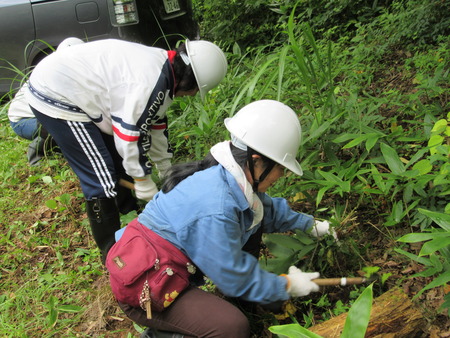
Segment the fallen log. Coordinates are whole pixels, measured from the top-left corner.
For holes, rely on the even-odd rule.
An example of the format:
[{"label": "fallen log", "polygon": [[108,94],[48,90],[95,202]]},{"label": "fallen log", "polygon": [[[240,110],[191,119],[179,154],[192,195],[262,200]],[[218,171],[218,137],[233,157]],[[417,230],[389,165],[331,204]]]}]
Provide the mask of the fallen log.
[{"label": "fallen log", "polygon": [[[413,337],[424,329],[426,324],[422,313],[417,307],[400,288],[393,288],[374,300],[372,307],[370,319],[365,337],[378,338]],[[325,338],[337,338],[341,335],[348,313],[344,313],[329,320],[307,329]]]}]

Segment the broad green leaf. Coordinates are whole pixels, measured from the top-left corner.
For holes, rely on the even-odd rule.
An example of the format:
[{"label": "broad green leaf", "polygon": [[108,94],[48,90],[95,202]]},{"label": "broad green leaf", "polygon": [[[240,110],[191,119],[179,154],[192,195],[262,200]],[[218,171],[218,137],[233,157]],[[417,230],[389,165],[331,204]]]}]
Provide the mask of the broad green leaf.
[{"label": "broad green leaf", "polygon": [[320,203],[326,191],[330,189],[331,187],[332,186],[328,186],[321,188],[318,192],[316,198],[316,205],[317,207]]},{"label": "broad green leaf", "polygon": [[439,311],[443,311],[445,314],[444,309],[447,309],[447,316],[450,317],[450,293],[447,293],[444,297],[444,301],[441,305],[439,309]]},{"label": "broad green leaf", "polygon": [[381,143],[380,145],[383,156],[387,164],[392,172],[393,173],[397,175],[402,175],[405,171],[405,170],[404,166],[399,157],[396,151],[396,150],[384,143]]},{"label": "broad green leaf", "polygon": [[383,273],[381,277],[381,282],[383,286],[384,284],[387,280],[392,274],[393,273]]},{"label": "broad green leaf", "polygon": [[43,176],[42,179],[45,184],[49,184],[53,182],[52,178],[49,176]]},{"label": "broad green leaf", "polygon": [[447,231],[450,231],[450,214],[447,214],[428,210],[419,208],[418,211],[422,214],[430,218],[442,228]]},{"label": "broad green leaf", "polygon": [[45,203],[48,208],[56,210],[54,209],[57,209],[57,202],[54,200],[47,200]]},{"label": "broad green leaf", "polygon": [[51,296],[47,305],[49,312],[47,319],[49,326],[52,327],[56,324],[58,316],[58,312],[56,308],[55,307],[57,301],[56,297],[52,296]]},{"label": "broad green leaf", "polygon": [[[448,177],[448,174],[444,174],[446,175],[437,175],[433,181],[433,183],[435,186],[440,185],[449,185],[450,187],[450,180],[446,177]],[[443,196],[450,193],[447,192],[450,190],[446,190],[448,191],[441,196]]]},{"label": "broad green leaf", "polygon": [[320,124],[320,125],[317,129],[311,130],[314,128],[311,128],[309,136],[303,140],[302,139],[302,144],[305,144],[311,140],[317,139],[318,138],[329,129],[329,127],[336,123],[336,122],[340,117],[344,115],[345,111],[339,114],[338,114],[331,119]]},{"label": "broad green leaf", "polygon": [[450,247],[450,231],[448,234],[447,232],[447,237],[434,239],[425,243],[422,247],[419,256],[423,256],[428,255],[446,247]]},{"label": "broad green leaf", "polygon": [[308,245],[304,247],[299,251],[297,253],[297,262],[305,258],[305,256],[309,254],[309,253],[315,249],[315,245]]},{"label": "broad green leaf", "polygon": [[369,134],[369,137],[366,142],[366,148],[367,152],[371,152],[370,151],[375,145],[378,141],[381,135],[373,133],[375,134]]},{"label": "broad green leaf", "polygon": [[343,146],[342,149],[348,149],[354,147],[358,145],[366,140],[367,140],[368,136],[367,135],[363,135],[354,139]]},{"label": "broad green leaf", "polygon": [[121,215],[120,218],[122,224],[127,224],[131,222],[133,220],[138,216],[137,212],[134,210],[124,215]]},{"label": "broad green leaf", "polygon": [[314,239],[310,236],[306,236],[304,231],[303,231],[299,229],[295,229],[295,234],[293,237],[298,241],[305,245],[309,245],[314,244],[316,243],[316,239]]},{"label": "broad green leaf", "polygon": [[241,56],[242,54],[241,49],[238,43],[236,42],[235,42],[232,49],[233,50],[233,54]]},{"label": "broad green leaf", "polygon": [[332,182],[337,184],[340,185],[343,183],[343,180],[337,176],[332,173],[323,171],[322,170],[318,170],[318,173],[328,181],[326,182]]},{"label": "broad green leaf", "polygon": [[267,243],[267,241],[274,243],[283,247],[292,249],[297,251],[302,249],[305,246],[300,241],[293,237],[288,235],[280,234],[266,234],[265,237],[265,243]]},{"label": "broad green leaf", "polygon": [[360,134],[349,134],[345,133],[341,135],[340,135],[333,140],[334,143],[340,143],[345,142],[349,140],[357,138]]},{"label": "broad green leaf", "polygon": [[400,222],[403,217],[403,213],[404,207],[403,209],[403,204],[400,200],[400,202],[395,202],[392,209],[391,215],[393,219],[394,219],[396,223]]},{"label": "broad green leaf", "polygon": [[418,162],[413,166],[413,170],[418,170],[420,174],[420,175],[424,175],[430,172],[433,168],[429,160],[425,159]]},{"label": "broad green leaf", "polygon": [[447,127],[447,120],[443,119],[442,119],[438,121],[434,124],[434,125],[431,131],[431,132],[440,134],[441,133],[445,131]]},{"label": "broad green leaf", "polygon": [[417,273],[410,276],[411,278],[424,277],[430,277],[436,274],[441,271],[438,266],[434,266],[435,262],[431,262],[432,266],[428,268],[427,269]]},{"label": "broad green leaf", "polygon": [[268,271],[278,275],[283,273],[287,273],[288,270],[291,265],[293,265],[298,262],[297,255],[296,253],[290,255],[281,257],[270,258],[264,259],[266,258],[261,258],[259,261],[261,268]]},{"label": "broad green leaf", "polygon": [[413,298],[414,299],[416,299],[418,297],[425,291],[433,288],[436,287],[447,284],[450,280],[450,271],[445,271],[444,273],[437,277],[431,282],[428,284],[416,294]]},{"label": "broad green leaf", "polygon": [[371,165],[371,169],[372,177],[374,181],[378,188],[379,189],[384,193],[387,191],[386,186],[383,180],[382,175],[378,172],[377,168],[373,165]]},{"label": "broad green leaf", "polygon": [[428,148],[424,147],[423,149],[419,149],[411,158],[408,163],[405,167],[405,169],[414,164],[424,156],[429,150]]},{"label": "broad green leaf", "polygon": [[409,203],[411,200],[413,195],[413,191],[414,185],[416,183],[411,182],[406,185],[405,186],[403,192],[403,201],[404,199],[405,203]]},{"label": "broad green leaf", "polygon": [[373,295],[372,291],[373,283],[367,287],[354,303],[350,309],[344,327],[341,338],[364,338],[368,326],[372,304]]},{"label": "broad green leaf", "polygon": [[380,269],[380,267],[374,266],[366,266],[368,267],[363,267],[362,269],[365,273],[365,277],[368,278],[370,278],[373,274],[378,273],[378,272]]},{"label": "broad green leaf", "polygon": [[433,265],[438,271],[442,271],[443,267],[443,265],[440,258],[441,257],[439,253],[437,254],[430,254],[429,256],[430,260]]},{"label": "broad green leaf", "polygon": [[437,153],[436,147],[443,144],[444,140],[444,137],[440,135],[432,135],[429,140],[428,142],[428,146],[430,149],[430,154],[433,155]]},{"label": "broad green leaf", "polygon": [[285,257],[293,254],[293,250],[289,248],[287,248],[272,241],[268,240],[264,240],[265,245],[266,245],[269,250],[271,254],[277,257]]},{"label": "broad green leaf", "polygon": [[279,335],[285,336],[289,338],[322,338],[322,337],[304,328],[298,324],[288,324],[286,325],[281,325],[273,326],[269,327],[269,330],[273,333]]},{"label": "broad green leaf", "polygon": [[418,256],[401,249],[397,248],[394,249],[394,250],[399,253],[404,255],[411,259],[420,263],[426,266],[431,266],[432,264],[429,258],[421,257]]},{"label": "broad green leaf", "polygon": [[66,205],[70,204],[70,200],[71,198],[70,194],[65,193],[63,194],[59,197],[60,202]]},{"label": "broad green leaf", "polygon": [[398,241],[403,242],[412,243],[426,241],[432,239],[436,239],[449,236],[449,233],[440,232],[438,233],[413,233],[405,235],[399,238]]}]

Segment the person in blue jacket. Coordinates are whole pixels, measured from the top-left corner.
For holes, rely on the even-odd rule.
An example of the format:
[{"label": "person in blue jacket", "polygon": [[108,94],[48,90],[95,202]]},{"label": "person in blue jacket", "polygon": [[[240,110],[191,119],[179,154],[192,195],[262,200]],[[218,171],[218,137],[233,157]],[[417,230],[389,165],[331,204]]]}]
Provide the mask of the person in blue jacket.
[{"label": "person in blue jacket", "polygon": [[[261,100],[248,104],[233,117],[225,120],[226,127],[231,134],[231,141],[224,141],[213,146],[207,156],[201,161],[173,166],[161,189],[138,217],[139,222],[172,244],[192,260],[196,267],[226,296],[264,305],[287,300],[291,297],[305,296],[320,288],[311,280],[320,277],[318,272],[309,273],[292,266],[287,275],[278,275],[262,270],[258,262],[259,246],[262,233],[283,232],[295,229],[310,231],[317,237],[330,232],[329,223],[315,221],[312,216],[293,211],[284,198],[272,198],[266,194],[267,189],[285,174],[286,170],[302,176],[302,170],[296,158],[301,139],[301,127],[296,113],[283,103],[271,100]],[[224,299],[190,285],[163,312],[153,313],[152,319],[147,319],[145,311],[119,302],[119,306],[132,320],[148,328],[141,337],[153,337],[157,329],[171,336],[183,337],[250,337],[250,327],[246,316],[235,306]],[[116,239],[118,243],[126,227],[116,232]],[[256,247],[250,248],[248,243],[257,243]]]}]

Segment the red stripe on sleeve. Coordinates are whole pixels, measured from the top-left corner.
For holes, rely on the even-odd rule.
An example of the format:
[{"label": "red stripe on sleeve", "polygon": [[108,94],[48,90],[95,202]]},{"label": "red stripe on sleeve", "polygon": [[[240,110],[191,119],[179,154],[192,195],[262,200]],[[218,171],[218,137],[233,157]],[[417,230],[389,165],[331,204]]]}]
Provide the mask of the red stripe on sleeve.
[{"label": "red stripe on sleeve", "polygon": [[165,124],[161,124],[163,125],[152,125],[150,129],[160,130],[168,128],[167,127],[167,125]]},{"label": "red stripe on sleeve", "polygon": [[139,140],[139,136],[132,136],[121,133],[120,130],[113,126],[113,130],[116,135],[121,139],[125,141],[131,142],[135,142]]}]

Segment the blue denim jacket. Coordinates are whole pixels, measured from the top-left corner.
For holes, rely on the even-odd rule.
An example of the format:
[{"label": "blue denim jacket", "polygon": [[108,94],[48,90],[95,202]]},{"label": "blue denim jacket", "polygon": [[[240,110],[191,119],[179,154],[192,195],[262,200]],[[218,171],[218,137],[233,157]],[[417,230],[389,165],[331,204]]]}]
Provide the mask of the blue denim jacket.
[{"label": "blue denim jacket", "polygon": [[[159,192],[139,216],[138,220],[184,252],[220,290],[226,296],[239,297],[245,300],[264,304],[289,298],[286,288],[286,279],[261,269],[257,259],[241,249],[252,234],[256,232],[261,224],[249,230],[253,219],[253,213],[250,209],[244,195],[233,176],[220,165],[198,172],[179,183],[174,189],[167,193]],[[283,232],[297,228],[306,231],[314,224],[311,216],[292,211],[284,198],[272,198],[262,192],[259,196],[264,206],[264,233]],[[116,239],[120,239],[123,229],[116,232]]]}]

